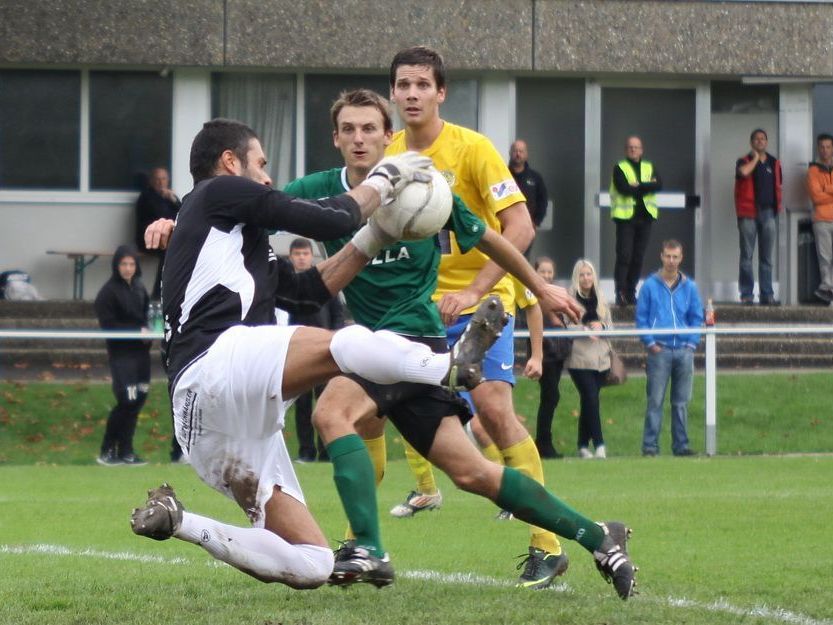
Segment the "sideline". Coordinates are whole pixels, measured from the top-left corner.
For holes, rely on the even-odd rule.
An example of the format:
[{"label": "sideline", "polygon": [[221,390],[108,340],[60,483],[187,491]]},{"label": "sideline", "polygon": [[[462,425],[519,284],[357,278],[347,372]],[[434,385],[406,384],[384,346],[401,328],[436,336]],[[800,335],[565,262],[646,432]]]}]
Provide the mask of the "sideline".
[{"label": "sideline", "polygon": [[[780,608],[763,605],[750,608],[743,608],[730,604],[724,597],[709,603],[684,598],[670,597],[647,597],[641,594],[636,600],[640,602],[649,602],[665,606],[720,613],[743,618],[757,617],[791,625],[833,625],[832,620],[819,620],[805,615]],[[91,549],[76,549],[49,544],[9,545],[1,544],[0,554],[18,555],[39,554],[57,556],[90,557],[111,560],[157,564],[193,566],[198,563],[183,557],[170,558],[126,552],[110,552]],[[399,576],[409,579],[447,584],[501,587],[514,587],[514,582],[470,573],[444,573],[428,570],[398,571]],[[548,589],[552,592],[572,592],[571,588],[562,582]],[[214,560],[202,562],[210,568],[228,567],[230,565]]]}]

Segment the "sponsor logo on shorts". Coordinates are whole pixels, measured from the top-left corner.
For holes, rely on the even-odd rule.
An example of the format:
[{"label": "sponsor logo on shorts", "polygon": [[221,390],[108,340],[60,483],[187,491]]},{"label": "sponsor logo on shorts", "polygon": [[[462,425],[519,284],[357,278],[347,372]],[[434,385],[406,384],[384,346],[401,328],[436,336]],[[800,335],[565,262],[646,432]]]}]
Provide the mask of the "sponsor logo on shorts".
[{"label": "sponsor logo on shorts", "polygon": [[502,370],[509,370],[511,369],[513,365],[510,363],[509,364],[501,363],[500,366]]},{"label": "sponsor logo on shorts", "polygon": [[495,201],[499,201],[511,195],[520,192],[516,182],[511,178],[509,179],[493,185],[490,188],[491,193]]},{"label": "sponsor logo on shorts", "polygon": [[200,539],[201,543],[206,543],[210,542],[211,538],[211,536],[208,530],[203,529],[201,533],[201,535]]},{"label": "sponsor logo on shorts", "polygon": [[424,368],[425,367],[427,367],[431,360],[431,359],[430,355],[429,357],[426,357],[420,361],[420,366]]}]

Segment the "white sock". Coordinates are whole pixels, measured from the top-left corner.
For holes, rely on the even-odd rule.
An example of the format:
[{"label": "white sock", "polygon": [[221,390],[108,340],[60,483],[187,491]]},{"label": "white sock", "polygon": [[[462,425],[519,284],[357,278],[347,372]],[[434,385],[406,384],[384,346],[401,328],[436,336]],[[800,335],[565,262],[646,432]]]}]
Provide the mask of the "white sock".
[{"label": "white sock", "polygon": [[333,570],[334,559],[332,551],[327,548],[308,544],[292,545],[279,536],[265,529],[231,526],[212,519],[184,511],[181,527],[173,534],[177,538],[201,546],[214,557],[264,582],[280,582],[296,589],[307,589],[316,588],[324,584]]},{"label": "white sock", "polygon": [[332,338],[330,349],[332,355],[342,372],[356,374],[368,380],[381,384],[389,384],[402,381],[439,385],[448,372],[450,354],[435,354],[426,345],[410,341],[392,332],[385,330],[373,332],[359,325],[352,325],[337,331]]}]

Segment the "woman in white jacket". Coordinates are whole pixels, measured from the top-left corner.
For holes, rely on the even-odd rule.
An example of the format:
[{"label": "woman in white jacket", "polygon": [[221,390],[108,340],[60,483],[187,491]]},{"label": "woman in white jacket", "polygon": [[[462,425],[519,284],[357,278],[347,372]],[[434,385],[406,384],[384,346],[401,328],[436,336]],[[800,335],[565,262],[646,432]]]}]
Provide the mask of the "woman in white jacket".
[{"label": "woman in white jacket", "polygon": [[[593,458],[594,454],[590,450],[591,441],[595,451],[595,458],[606,458],[606,451],[601,425],[599,397],[607,372],[610,368],[610,345],[606,339],[593,336],[574,339],[571,353],[565,364],[580,395],[581,409],[578,426],[578,453],[581,458]],[[570,292],[586,310],[580,322],[585,329],[598,330],[612,327],[611,314],[599,285],[597,273],[592,263],[585,259],[579,259],[573,268]]]}]

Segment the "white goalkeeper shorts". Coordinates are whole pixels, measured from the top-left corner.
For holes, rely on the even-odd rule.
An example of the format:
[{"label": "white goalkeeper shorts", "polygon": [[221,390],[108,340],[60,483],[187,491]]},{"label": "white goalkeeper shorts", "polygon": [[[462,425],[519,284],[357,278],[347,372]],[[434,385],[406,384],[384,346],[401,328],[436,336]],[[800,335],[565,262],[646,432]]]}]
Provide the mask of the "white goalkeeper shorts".
[{"label": "white goalkeeper shorts", "polygon": [[305,502],[283,435],[285,413],[295,398],[284,401],[282,394],[282,378],[289,342],[297,326],[235,326],[221,334],[207,352],[184,370],[176,382],[172,398],[175,434],[189,462],[204,482],[238,503],[255,527],[263,527],[265,519],[264,506],[271,497],[275,486],[301,502]]}]

